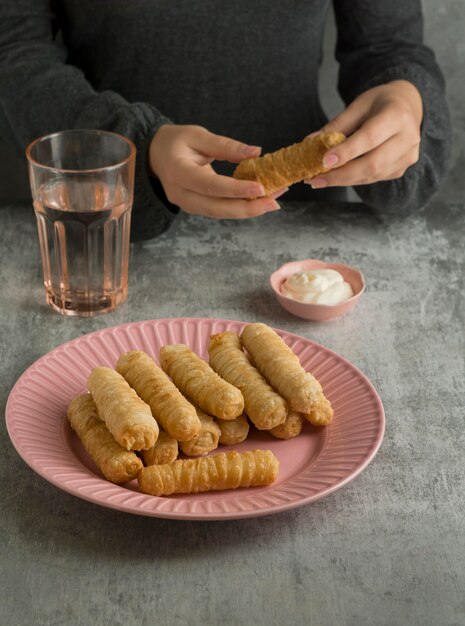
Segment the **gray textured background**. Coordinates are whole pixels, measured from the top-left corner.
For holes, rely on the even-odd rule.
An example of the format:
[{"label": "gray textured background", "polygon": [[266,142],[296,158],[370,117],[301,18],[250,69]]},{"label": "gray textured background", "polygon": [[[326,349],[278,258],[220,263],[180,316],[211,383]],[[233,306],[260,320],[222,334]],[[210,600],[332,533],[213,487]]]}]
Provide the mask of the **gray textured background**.
[{"label": "gray textured background", "polygon": [[[411,215],[389,219],[360,204],[325,204],[324,212],[314,205],[285,203],[283,209],[253,220],[210,220],[182,214],[170,231],[151,241],[131,245],[129,301],[112,313],[91,319],[60,317],[45,307],[34,215],[27,206],[0,210],[0,282],[9,292],[0,309],[0,413],[15,379],[37,358],[54,347],[87,332],[130,321],[177,316],[203,316],[263,322],[313,340],[339,353],[366,374],[380,394],[386,411],[386,432],[381,449],[369,467],[348,485],[314,504],[263,518],[212,522],[183,522],[125,514],[90,503],[59,490],[27,467],[14,450],[0,421],[0,626],[465,626],[465,516],[464,427],[465,369],[464,204],[433,203]],[[352,263],[364,271],[368,289],[352,313],[320,325],[293,317],[276,303],[268,286],[268,274],[286,260],[308,257]]]},{"label": "gray textured background", "polygon": [[[436,199],[454,202],[462,201],[464,186],[461,165],[465,150],[465,115],[463,103],[465,99],[465,84],[461,69],[465,64],[465,43],[463,36],[465,25],[465,0],[449,0],[441,4],[434,0],[423,0],[425,19],[425,40],[434,49],[447,81],[448,94],[454,129],[454,139],[453,154],[450,173]],[[2,143],[0,137],[0,170],[1,174],[0,195],[0,204],[29,201],[29,193],[24,160]],[[337,68],[333,53],[335,42],[335,31],[332,16],[328,21],[325,42],[325,57],[320,80],[322,98],[325,110],[331,116],[337,113],[343,106],[336,90]],[[355,194],[351,194],[350,199],[356,200]]]}]

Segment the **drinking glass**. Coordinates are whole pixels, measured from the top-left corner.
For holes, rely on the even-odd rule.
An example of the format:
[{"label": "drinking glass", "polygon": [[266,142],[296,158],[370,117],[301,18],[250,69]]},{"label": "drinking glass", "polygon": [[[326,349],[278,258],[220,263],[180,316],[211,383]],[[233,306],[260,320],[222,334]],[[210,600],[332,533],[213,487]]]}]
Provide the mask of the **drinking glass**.
[{"label": "drinking glass", "polygon": [[131,210],[133,199],[134,175],[136,148],[130,140],[118,134],[99,130],[67,130],[42,137],[32,142],[26,150],[34,208],[37,221],[47,304],[63,315],[88,317],[113,310],[126,299],[128,287],[128,266]]}]

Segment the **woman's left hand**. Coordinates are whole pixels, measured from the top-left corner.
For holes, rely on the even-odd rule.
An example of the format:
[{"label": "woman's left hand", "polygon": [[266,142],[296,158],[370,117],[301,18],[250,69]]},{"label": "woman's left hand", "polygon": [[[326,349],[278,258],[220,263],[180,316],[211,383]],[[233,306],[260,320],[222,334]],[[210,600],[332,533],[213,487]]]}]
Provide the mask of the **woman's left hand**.
[{"label": "woman's left hand", "polygon": [[417,162],[419,157],[420,131],[423,114],[423,108],[421,96],[413,84],[404,80],[398,80],[371,89],[361,94],[340,114],[333,119],[318,132],[341,131],[348,137],[346,141],[331,149],[324,155],[323,164],[332,170],[307,181],[314,189],[337,186],[353,186],[400,178],[410,166]]}]

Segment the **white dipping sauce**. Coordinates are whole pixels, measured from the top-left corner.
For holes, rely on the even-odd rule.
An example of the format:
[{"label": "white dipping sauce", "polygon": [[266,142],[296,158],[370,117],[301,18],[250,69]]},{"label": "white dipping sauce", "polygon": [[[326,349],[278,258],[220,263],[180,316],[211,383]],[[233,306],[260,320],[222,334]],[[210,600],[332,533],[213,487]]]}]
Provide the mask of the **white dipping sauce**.
[{"label": "white dipping sauce", "polygon": [[354,295],[353,291],[349,283],[345,282],[343,276],[337,271],[330,269],[317,269],[295,273],[288,277],[281,286],[281,293],[291,299],[299,302],[315,304],[334,305],[346,301]]}]

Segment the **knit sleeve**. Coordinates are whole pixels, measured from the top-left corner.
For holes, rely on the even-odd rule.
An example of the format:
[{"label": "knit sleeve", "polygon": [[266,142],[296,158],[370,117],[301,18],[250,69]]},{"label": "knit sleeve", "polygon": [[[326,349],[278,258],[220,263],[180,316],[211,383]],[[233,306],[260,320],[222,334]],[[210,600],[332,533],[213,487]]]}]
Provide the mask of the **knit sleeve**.
[{"label": "knit sleeve", "polygon": [[358,186],[354,189],[364,202],[376,207],[400,210],[416,209],[426,204],[438,189],[447,172],[450,157],[451,135],[450,121],[442,73],[436,62],[434,54],[423,42],[423,18],[420,0],[334,0],[334,4],[338,34],[336,54],[340,67],[338,87],[342,98],[347,105],[363,92],[375,86],[402,79],[411,82],[418,90],[422,97],[424,114],[421,131],[420,157],[417,163],[409,168],[402,178],[392,181],[385,181],[363,186]]},{"label": "knit sleeve", "polygon": [[38,137],[48,133],[71,128],[96,128],[120,133],[133,140],[137,149],[135,188],[131,233],[132,239],[150,238],[163,232],[171,225],[177,210],[161,200],[154,190],[148,167],[148,151],[151,139],[160,126],[171,122],[151,104],[143,102],[130,103],[114,91],[97,92],[88,81],[80,69],[67,63],[67,50],[54,39],[52,28],[53,15],[50,0],[16,0],[10,3],[2,2],[0,9],[0,124],[3,138],[18,148],[23,154],[28,143]]}]

